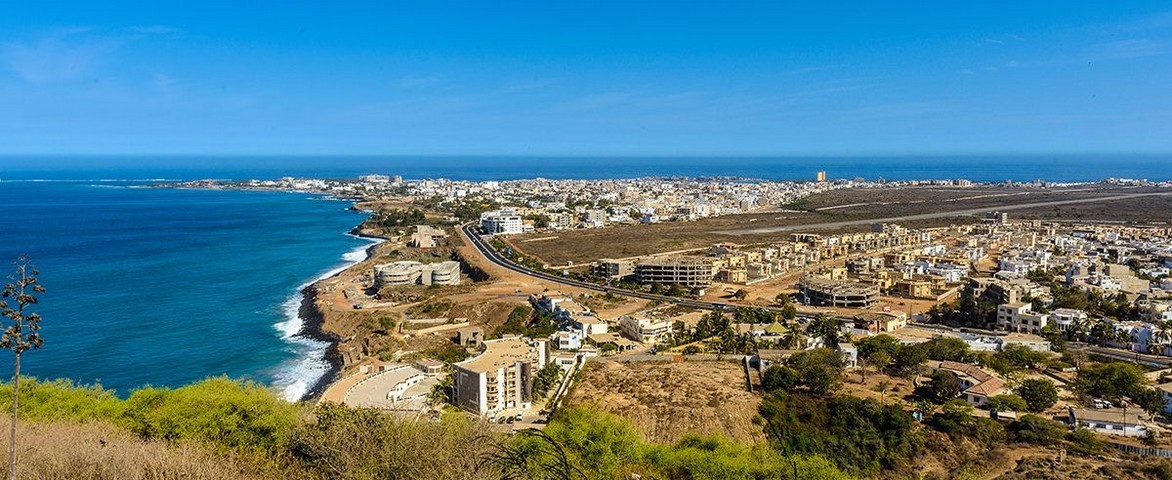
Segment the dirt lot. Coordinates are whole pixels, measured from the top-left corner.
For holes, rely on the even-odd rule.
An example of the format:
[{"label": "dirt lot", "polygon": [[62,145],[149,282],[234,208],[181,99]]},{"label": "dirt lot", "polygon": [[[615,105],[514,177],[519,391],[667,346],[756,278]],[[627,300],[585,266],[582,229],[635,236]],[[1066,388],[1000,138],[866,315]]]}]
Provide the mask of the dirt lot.
[{"label": "dirt lot", "polygon": [[718,434],[744,442],[757,443],[766,440],[760,427],[753,424],[752,419],[756,414],[761,398],[745,389],[743,371],[738,363],[730,361],[693,361],[680,363],[658,362],[609,362],[591,363],[585,370],[570,399],[570,404],[592,404],[627,419],[642,431],[648,441],[673,443],[687,433]]},{"label": "dirt lot", "polygon": [[[845,222],[1008,205],[1079,199],[1146,192],[1150,190],[1115,187],[1085,187],[1061,190],[986,187],[969,189],[908,187],[900,188],[838,190],[809,197],[795,205],[803,210],[777,210],[770,212],[716,217],[689,222],[671,222],[648,225],[628,225],[550,233],[542,232],[511,237],[510,242],[514,247],[551,265],[589,262],[601,258],[619,258],[707,247],[714,243],[729,242],[744,244],[771,242],[788,239],[788,232],[756,233],[735,235],[727,232],[736,230]],[[1139,218],[1172,218],[1172,197],[1147,197],[1110,202],[1111,206],[1134,205],[1132,216]],[[1064,215],[1083,211],[1086,218],[1113,219],[1104,204],[1094,202],[1012,212],[1014,216],[1041,216],[1054,211]],[[975,215],[906,221],[902,224],[911,227],[928,227],[978,221]],[[868,230],[870,226],[865,224],[827,230],[827,232]]]}]

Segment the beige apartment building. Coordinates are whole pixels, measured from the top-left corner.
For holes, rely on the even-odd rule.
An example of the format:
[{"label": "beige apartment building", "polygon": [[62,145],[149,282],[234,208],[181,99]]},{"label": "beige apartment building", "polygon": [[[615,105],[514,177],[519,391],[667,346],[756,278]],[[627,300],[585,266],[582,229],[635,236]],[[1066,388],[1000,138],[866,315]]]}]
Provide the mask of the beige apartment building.
[{"label": "beige apartment building", "polygon": [[532,400],[532,380],[537,371],[549,362],[549,349],[547,340],[537,340],[512,336],[500,339],[484,341],[482,352],[473,358],[454,364],[454,378],[455,404],[463,409],[482,415],[499,412],[508,408],[530,408]]},{"label": "beige apartment building", "polygon": [[641,259],[635,266],[634,271],[637,282],[644,284],[654,283],[667,284],[676,284],[689,287],[705,287],[710,285],[717,271],[716,267],[710,260],[703,258],[675,257]]}]

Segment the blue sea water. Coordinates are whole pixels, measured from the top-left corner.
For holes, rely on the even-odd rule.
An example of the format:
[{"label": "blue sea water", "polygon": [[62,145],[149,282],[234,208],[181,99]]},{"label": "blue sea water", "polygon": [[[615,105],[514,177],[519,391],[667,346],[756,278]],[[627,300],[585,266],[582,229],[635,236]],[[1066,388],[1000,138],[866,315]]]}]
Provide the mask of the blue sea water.
[{"label": "blue sea water", "polygon": [[[84,383],[99,382],[122,393],[143,385],[176,386],[219,374],[267,383],[295,398],[329,370],[322,354],[325,345],[297,335],[302,323],[296,316],[300,286],[360,259],[368,241],[344,235],[363,218],[344,203],[301,194],[139,188],[147,179],[270,178],[289,176],[348,178],[367,173],[397,174],[409,178],[500,180],[527,178],[627,178],[645,176],[732,176],[772,179],[811,179],[816,170],[826,170],[831,178],[931,179],[1089,181],[1111,177],[1172,180],[1172,156],[747,158],[421,157],[35,157],[0,156],[0,271],[10,270],[4,261],[27,252],[42,270],[42,281],[48,289],[38,309],[44,316],[45,348],[25,356],[24,371],[43,378],[71,378]],[[0,376],[11,372],[0,356]]]},{"label": "blue sea water", "polygon": [[650,157],[444,156],[331,157],[326,156],[268,157],[38,157],[0,156],[0,178],[41,179],[150,178],[213,178],[228,179],[273,178],[288,176],[350,178],[367,173],[398,174],[408,179],[441,178],[469,180],[503,180],[533,178],[631,178],[649,176],[728,176],[780,180],[810,180],[818,170],[825,170],[830,178],[884,178],[889,180],[950,179],[962,178],[986,182],[1044,180],[1058,182],[1094,181],[1112,177],[1172,180],[1172,155],[1023,155],[1019,156],[896,156],[874,157]]},{"label": "blue sea water", "polygon": [[[302,323],[295,315],[300,300],[299,287],[351,261],[360,260],[369,241],[345,235],[363,218],[344,202],[286,193],[131,188],[124,183],[1,181],[0,202],[4,209],[0,238],[0,269],[6,274],[12,269],[8,260],[26,252],[41,271],[40,280],[47,289],[36,309],[43,317],[44,348],[25,355],[21,370],[40,378],[70,378],[85,383],[98,382],[123,394],[140,385],[180,386],[215,374],[255,380],[297,398],[329,369],[323,358],[324,343],[297,336]],[[0,373],[11,375],[11,369],[0,355]]]}]

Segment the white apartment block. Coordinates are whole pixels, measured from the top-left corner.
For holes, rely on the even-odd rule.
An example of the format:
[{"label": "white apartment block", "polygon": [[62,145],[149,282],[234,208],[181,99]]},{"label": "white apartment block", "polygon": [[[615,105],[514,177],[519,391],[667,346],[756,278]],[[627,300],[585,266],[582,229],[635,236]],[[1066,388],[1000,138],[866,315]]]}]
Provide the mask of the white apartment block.
[{"label": "white apartment block", "polygon": [[997,326],[1002,329],[1014,332],[1038,334],[1042,333],[1042,329],[1048,325],[1050,318],[1048,314],[1033,313],[1031,303],[1007,303],[997,306]]},{"label": "white apartment block", "polygon": [[624,316],[619,320],[619,326],[624,335],[631,339],[647,344],[656,344],[666,339],[667,335],[671,334],[673,330],[672,322],[668,320],[653,319]]},{"label": "white apartment block", "polygon": [[514,210],[510,209],[502,209],[494,211],[481,213],[480,222],[481,231],[487,234],[494,235],[500,234],[507,235],[523,233],[524,229],[521,215]]}]

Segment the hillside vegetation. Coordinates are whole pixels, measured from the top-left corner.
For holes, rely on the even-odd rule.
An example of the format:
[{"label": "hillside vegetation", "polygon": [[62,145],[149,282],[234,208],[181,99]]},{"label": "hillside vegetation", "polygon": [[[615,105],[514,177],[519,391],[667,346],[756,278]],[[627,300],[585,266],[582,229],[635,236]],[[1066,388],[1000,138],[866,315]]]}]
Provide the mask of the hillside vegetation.
[{"label": "hillside vegetation", "polygon": [[[523,432],[512,439],[459,412],[449,413],[440,422],[405,420],[376,411],[329,404],[315,406],[285,402],[259,384],[214,378],[176,389],[143,388],[123,399],[99,387],[79,386],[66,381],[22,381],[20,409],[19,468],[20,478],[123,479],[303,478],[310,479],[627,479],[634,472],[646,479],[850,479],[831,462],[814,455],[783,455],[766,445],[752,446],[717,437],[689,435],[670,445],[643,441],[633,426],[619,418],[591,408],[577,407],[561,411],[543,432]],[[1,385],[0,408],[11,408],[11,386]]]}]

